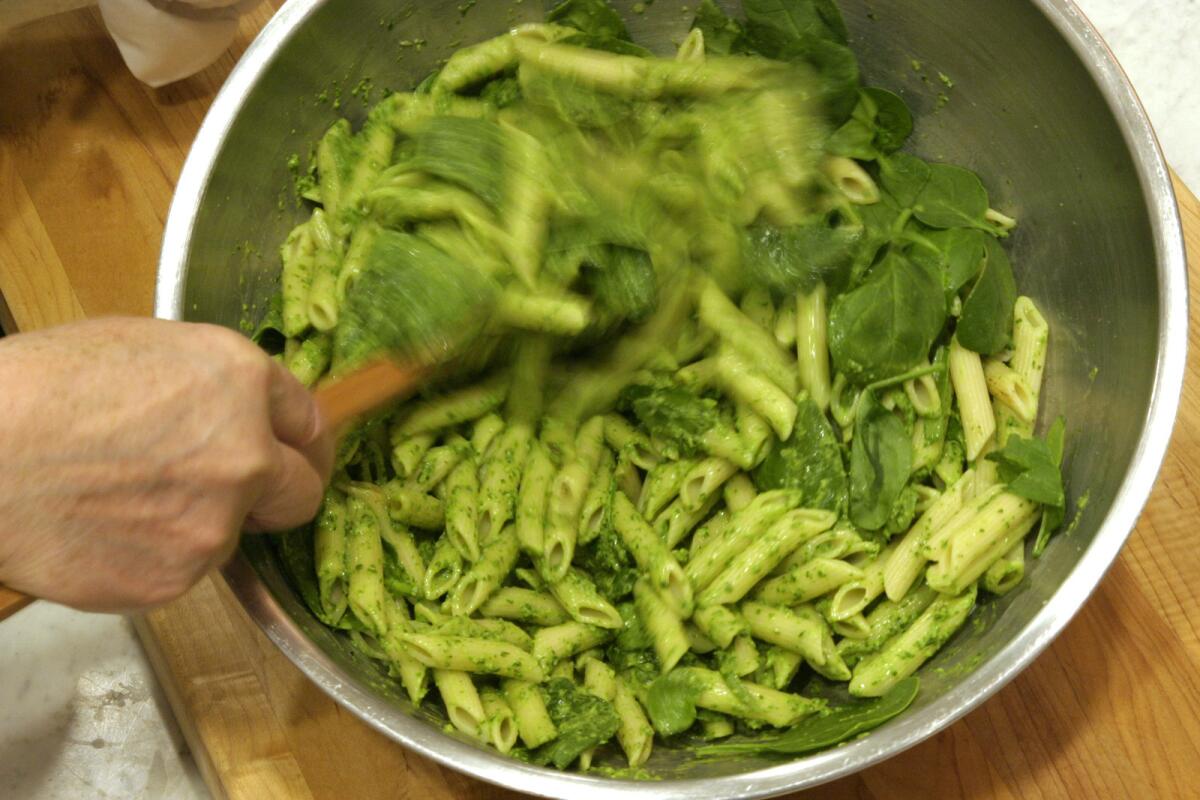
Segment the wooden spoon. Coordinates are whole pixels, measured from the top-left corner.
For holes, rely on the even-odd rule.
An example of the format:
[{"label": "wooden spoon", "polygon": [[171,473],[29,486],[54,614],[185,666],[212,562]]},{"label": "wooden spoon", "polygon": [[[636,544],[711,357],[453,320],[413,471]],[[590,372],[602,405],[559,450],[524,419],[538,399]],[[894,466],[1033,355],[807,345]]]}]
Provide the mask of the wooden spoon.
[{"label": "wooden spoon", "polygon": [[0,585],[0,621],[4,620],[13,614],[22,609],[34,601],[32,597]]}]

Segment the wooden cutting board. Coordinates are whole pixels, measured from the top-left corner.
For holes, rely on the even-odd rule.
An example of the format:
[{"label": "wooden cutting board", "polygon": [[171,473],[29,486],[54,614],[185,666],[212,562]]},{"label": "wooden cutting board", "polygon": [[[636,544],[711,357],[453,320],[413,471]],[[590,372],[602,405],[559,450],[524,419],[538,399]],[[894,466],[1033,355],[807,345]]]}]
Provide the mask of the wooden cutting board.
[{"label": "wooden cutting board", "polygon": [[[1200,778],[1200,624],[1197,620],[1200,555],[1193,532],[1200,510],[1200,297],[1192,298],[1191,355],[1179,422],[1159,481],[1136,532],[1100,588],[1053,646],[996,697],[955,725],[896,759],[796,798],[1193,798]],[[246,19],[233,52],[200,76],[162,90],[149,90],[128,76],[93,11],[67,14],[0,37],[0,292],[9,302],[0,319],[25,331],[96,314],[149,314],[159,241],[174,183],[204,111],[241,50],[280,0],[272,0]],[[206,578],[182,600],[136,621],[139,631],[208,784],[218,798],[472,798],[517,797],[414,756],[365,726],[307,681],[249,621],[220,579]],[[1200,282],[1200,203],[1179,183],[1193,279]]]}]

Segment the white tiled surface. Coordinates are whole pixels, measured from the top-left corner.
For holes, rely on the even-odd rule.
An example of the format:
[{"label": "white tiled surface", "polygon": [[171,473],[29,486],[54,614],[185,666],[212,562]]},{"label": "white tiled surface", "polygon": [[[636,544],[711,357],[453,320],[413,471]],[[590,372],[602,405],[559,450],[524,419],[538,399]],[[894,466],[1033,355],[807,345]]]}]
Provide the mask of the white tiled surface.
[{"label": "white tiled surface", "polygon": [[[59,800],[65,798],[196,800],[207,796],[175,730],[129,623],[117,617],[81,614],[41,602],[0,626],[0,797],[16,800]],[[1200,191],[1200,94],[1194,87],[1200,72],[1200,0],[1077,0],[1103,34],[1128,73],[1158,131],[1167,159],[1188,184]]]}]

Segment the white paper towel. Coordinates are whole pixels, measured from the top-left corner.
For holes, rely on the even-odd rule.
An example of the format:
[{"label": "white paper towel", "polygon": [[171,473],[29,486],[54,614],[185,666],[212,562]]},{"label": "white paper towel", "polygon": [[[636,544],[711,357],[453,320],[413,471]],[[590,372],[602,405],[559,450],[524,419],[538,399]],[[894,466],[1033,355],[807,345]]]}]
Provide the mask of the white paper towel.
[{"label": "white paper towel", "polygon": [[[239,15],[258,4],[259,0],[98,0],[104,22],[130,69],[138,78],[153,86],[160,86],[186,77],[207,67],[226,50],[236,34]],[[42,17],[94,4],[97,0],[0,0],[0,30],[24,24]]]},{"label": "white paper towel", "polygon": [[136,77],[152,86],[160,86],[186,77],[203,69],[215,61],[228,47],[236,34],[239,15],[258,4],[259,0],[99,0],[101,14],[125,61]]}]

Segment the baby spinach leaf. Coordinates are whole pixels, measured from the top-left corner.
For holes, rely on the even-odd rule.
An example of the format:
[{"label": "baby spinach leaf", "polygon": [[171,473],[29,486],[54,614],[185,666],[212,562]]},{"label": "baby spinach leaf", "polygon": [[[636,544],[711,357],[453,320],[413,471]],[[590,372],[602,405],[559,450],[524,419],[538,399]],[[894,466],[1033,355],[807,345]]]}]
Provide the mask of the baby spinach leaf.
[{"label": "baby spinach leaf", "polygon": [[745,30],[741,23],[729,17],[711,0],[702,0],[698,8],[692,27],[702,31],[706,52],[715,55],[741,54],[750,51]]},{"label": "baby spinach leaf", "polygon": [[887,154],[898,150],[911,133],[913,125],[912,117],[905,103],[896,95],[884,89],[873,87],[865,87],[859,90],[858,101],[849,120],[832,134],[826,144],[826,150],[831,153],[864,160],[875,160],[882,154]]},{"label": "baby spinach leaf", "polygon": [[841,283],[836,277],[848,267],[863,232],[862,228],[847,226],[832,227],[821,216],[806,224],[785,228],[763,225],[746,229],[742,235],[742,249],[743,263],[755,283],[765,286],[777,292],[790,295],[799,290],[811,290],[818,282]]},{"label": "baby spinach leaf", "polygon": [[771,451],[752,475],[759,491],[788,488],[798,489],[802,495],[799,505],[805,508],[817,508],[840,512],[845,506],[847,489],[845,468],[843,464],[839,442],[829,422],[816,404],[809,397],[803,397],[797,405],[798,411],[793,434],[788,440],[774,443]]},{"label": "baby spinach leaf", "polygon": [[931,165],[921,159],[899,151],[885,159],[879,159],[881,185],[896,201],[903,208],[913,207],[929,182],[932,174]]},{"label": "baby spinach leaf", "polygon": [[536,764],[552,764],[560,770],[567,768],[582,752],[610,740],[619,727],[619,718],[611,703],[576,687],[572,681],[566,678],[555,678],[542,685],[547,710],[558,731],[557,737],[536,750],[532,756]]},{"label": "baby spinach leaf", "polygon": [[853,699],[831,708],[828,714],[807,718],[779,735],[764,735],[752,740],[703,745],[696,749],[701,756],[754,754],[796,755],[823,749],[858,736],[880,726],[907,709],[918,694],[919,679],[914,676],[900,681],[882,697],[866,700]]},{"label": "baby spinach leaf", "polygon": [[[1052,534],[1061,526],[1065,517],[1065,491],[1064,494],[1064,504],[1056,506],[1044,506],[1038,532],[1032,551],[1034,557],[1039,557],[1044,551]],[[1065,425],[1063,418],[1059,416],[1050,427],[1046,434],[1045,441],[1056,466],[1060,469],[1060,476],[1064,451]]]},{"label": "baby spinach leaf", "polygon": [[943,282],[948,293],[952,295],[971,282],[979,273],[983,265],[986,252],[985,234],[977,230],[957,228],[947,230],[930,232],[926,238],[942,254],[944,267]]},{"label": "baby spinach leaf", "polygon": [[589,574],[598,591],[608,600],[614,601],[630,594],[637,579],[636,564],[616,532],[606,523],[594,539],[577,550],[576,561],[579,567]]},{"label": "baby spinach leaf", "polygon": [[585,33],[608,38],[629,40],[629,35],[621,16],[604,0],[565,0],[547,13],[546,21],[576,28]]},{"label": "baby spinach leaf", "polygon": [[879,155],[879,151],[875,144],[876,131],[872,123],[858,118],[856,110],[844,124],[832,133],[826,143],[825,148],[830,154],[863,160],[875,160]]},{"label": "baby spinach leaf", "polygon": [[635,385],[625,390],[624,398],[641,424],[655,437],[674,445],[682,456],[694,456],[702,452],[702,440],[705,433],[724,424],[720,417],[717,403],[714,399],[700,396],[681,386],[669,385],[654,387]]},{"label": "baby spinach leaf", "polygon": [[742,4],[749,28],[758,36],[777,42],[813,36],[841,44],[846,44],[847,32],[839,11],[832,0],[744,0]]},{"label": "baby spinach leaf", "polygon": [[675,670],[656,679],[650,686],[646,694],[646,709],[651,722],[656,731],[664,737],[682,733],[692,726],[696,718],[696,700],[699,694],[699,690],[684,671]]},{"label": "baby spinach leaf", "polygon": [[450,116],[434,116],[424,122],[416,134],[415,152],[411,160],[412,168],[455,184],[474,193],[494,208],[502,203],[505,180],[505,155],[508,151],[504,131],[495,123],[487,120]]},{"label": "baby spinach leaf", "polygon": [[[1009,438],[1004,448],[988,455],[989,460],[997,462],[999,478],[1007,484],[1010,491],[1044,505],[1060,507],[1065,506],[1065,496],[1059,463],[1049,442],[1043,439],[1022,437],[1014,435]],[[1062,441],[1060,432],[1057,440]]]},{"label": "baby spinach leaf", "polygon": [[930,170],[929,177],[914,204],[914,216],[923,223],[935,228],[980,227],[987,230],[985,217],[988,207],[987,193],[978,177],[971,171],[954,165],[933,163],[928,165]]},{"label": "baby spinach leaf", "polygon": [[962,313],[956,329],[956,336],[962,346],[984,355],[995,353],[1007,345],[1011,329],[1016,295],[1016,287],[1010,262],[1001,244],[992,237],[988,236],[984,238],[985,257],[980,275],[963,303]]},{"label": "baby spinach leaf", "polygon": [[879,403],[872,392],[865,392],[860,402],[851,449],[849,480],[849,518],[856,526],[869,531],[878,530],[886,524],[897,499],[908,481],[912,461],[911,438],[901,420]]},{"label": "baby spinach leaf", "polygon": [[619,246],[611,246],[604,248],[596,248],[599,263],[593,267],[585,268],[584,277],[599,309],[618,318],[639,321],[645,318],[657,305],[657,280],[655,271],[648,254],[643,251]]},{"label": "baby spinach leaf", "polygon": [[946,305],[939,276],[929,269],[895,252],[889,252],[861,286],[838,297],[832,305],[829,323],[829,347],[836,368],[859,383],[869,383],[898,375],[926,358],[934,341],[941,332],[946,320]]},{"label": "baby spinach leaf", "polygon": [[863,96],[874,104],[875,109],[873,117],[875,132],[875,144],[882,153],[891,153],[899,149],[911,134],[913,127],[913,119],[907,106],[899,96],[887,90],[876,87],[864,87],[861,91]]},{"label": "baby spinach leaf", "polygon": [[816,71],[821,83],[821,100],[833,124],[840,124],[850,116],[856,103],[860,76],[858,62],[851,49],[834,41],[810,35],[799,39],[792,43],[780,53],[779,58],[790,61],[807,61]]}]

